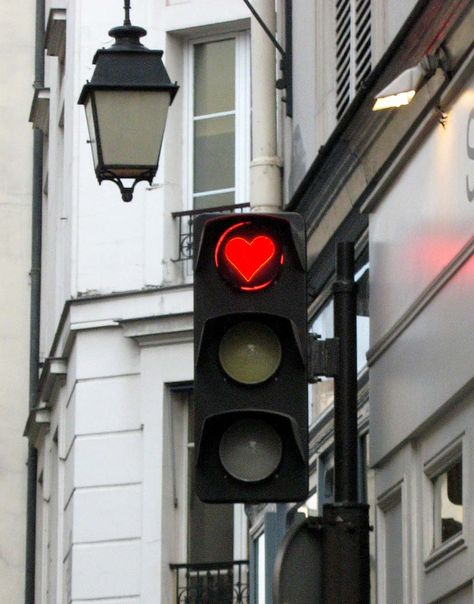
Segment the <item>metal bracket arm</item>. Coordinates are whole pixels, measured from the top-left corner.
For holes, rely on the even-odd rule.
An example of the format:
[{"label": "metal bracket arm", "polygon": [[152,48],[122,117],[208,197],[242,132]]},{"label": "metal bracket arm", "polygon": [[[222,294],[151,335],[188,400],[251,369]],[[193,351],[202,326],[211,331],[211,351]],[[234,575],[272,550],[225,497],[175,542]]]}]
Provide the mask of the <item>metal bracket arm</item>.
[{"label": "metal bracket arm", "polygon": [[309,350],[309,382],[318,382],[318,376],[335,377],[338,375],[339,367],[339,339],[337,338],[322,340],[317,335],[310,335]]}]

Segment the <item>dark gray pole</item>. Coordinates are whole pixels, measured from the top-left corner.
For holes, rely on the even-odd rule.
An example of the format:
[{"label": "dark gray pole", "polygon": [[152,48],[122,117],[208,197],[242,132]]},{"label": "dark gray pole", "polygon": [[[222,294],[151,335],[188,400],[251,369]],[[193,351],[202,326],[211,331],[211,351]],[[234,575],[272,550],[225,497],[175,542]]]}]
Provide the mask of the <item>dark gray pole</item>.
[{"label": "dark gray pole", "polygon": [[354,502],[358,501],[357,478],[357,359],[356,306],[356,286],[354,282],[354,246],[352,242],[342,242],[337,245],[336,272],[336,281],[333,286],[334,300],[334,336],[339,339],[339,370],[335,380],[335,418],[334,422],[335,438],[335,490],[334,497],[336,502]]},{"label": "dark gray pole", "polygon": [[356,285],[354,281],[354,244],[345,241],[337,246],[336,282],[333,287],[334,301],[334,325],[335,337],[338,342],[338,368],[335,378],[334,426],[335,438],[335,503],[324,505],[323,520],[322,558],[324,560],[322,601],[326,604],[370,604],[370,575],[368,505],[360,502],[358,496],[358,471],[357,379],[356,298]]}]

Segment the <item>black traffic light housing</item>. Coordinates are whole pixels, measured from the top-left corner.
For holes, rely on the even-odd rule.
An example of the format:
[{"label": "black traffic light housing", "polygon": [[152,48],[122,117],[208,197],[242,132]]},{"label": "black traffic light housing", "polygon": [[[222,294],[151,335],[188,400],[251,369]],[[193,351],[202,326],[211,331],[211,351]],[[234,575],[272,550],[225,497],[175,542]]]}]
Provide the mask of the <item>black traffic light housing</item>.
[{"label": "black traffic light housing", "polygon": [[205,502],[269,502],[298,501],[306,498],[308,490],[308,387],[307,383],[306,254],[304,223],[301,215],[289,213],[271,214],[205,214],[197,216],[194,226],[194,249],[195,269],[194,288],[195,376],[194,391],[195,413],[195,482],[198,496]]}]

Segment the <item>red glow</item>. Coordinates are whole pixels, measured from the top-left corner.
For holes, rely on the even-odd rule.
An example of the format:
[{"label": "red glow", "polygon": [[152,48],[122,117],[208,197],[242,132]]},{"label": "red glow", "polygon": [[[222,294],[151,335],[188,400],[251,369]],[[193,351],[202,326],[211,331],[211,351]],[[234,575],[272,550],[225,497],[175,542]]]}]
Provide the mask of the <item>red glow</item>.
[{"label": "red glow", "polygon": [[238,236],[229,239],[225,246],[224,254],[227,261],[234,267],[248,284],[275,255],[275,243],[268,237],[261,234],[250,241]]},{"label": "red glow", "polygon": [[251,224],[248,222],[241,222],[232,226],[223,233],[219,239],[216,246],[215,251],[215,255],[214,255],[216,267],[220,266],[219,265],[219,253],[220,247],[225,237],[232,231],[241,226],[248,224]]},{"label": "red glow", "polygon": [[235,224],[226,229],[218,239],[214,253],[215,264],[221,275],[232,285],[243,291],[256,291],[264,289],[274,281],[284,261],[283,255],[275,237],[265,229],[263,230],[250,221],[243,221]]}]

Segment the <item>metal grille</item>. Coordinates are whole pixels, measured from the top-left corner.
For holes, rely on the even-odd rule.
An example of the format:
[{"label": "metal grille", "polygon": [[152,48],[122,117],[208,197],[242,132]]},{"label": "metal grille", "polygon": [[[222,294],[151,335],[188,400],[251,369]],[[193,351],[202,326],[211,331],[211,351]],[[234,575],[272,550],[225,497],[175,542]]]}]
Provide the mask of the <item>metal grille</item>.
[{"label": "metal grille", "polygon": [[171,564],[170,568],[176,572],[176,604],[248,604],[248,560],[222,562],[203,564]]},{"label": "metal grille", "polygon": [[250,208],[250,203],[243,203],[241,204],[234,204],[227,206],[221,206],[212,208],[186,211],[176,212],[172,213],[172,218],[179,221],[179,242],[178,257],[173,261],[182,261],[191,260],[193,256],[193,225],[195,217],[200,214],[212,212],[224,213],[237,212],[244,212]]},{"label": "metal grille", "polygon": [[367,76],[371,69],[371,0],[337,0],[336,5],[336,115],[339,120]]}]

